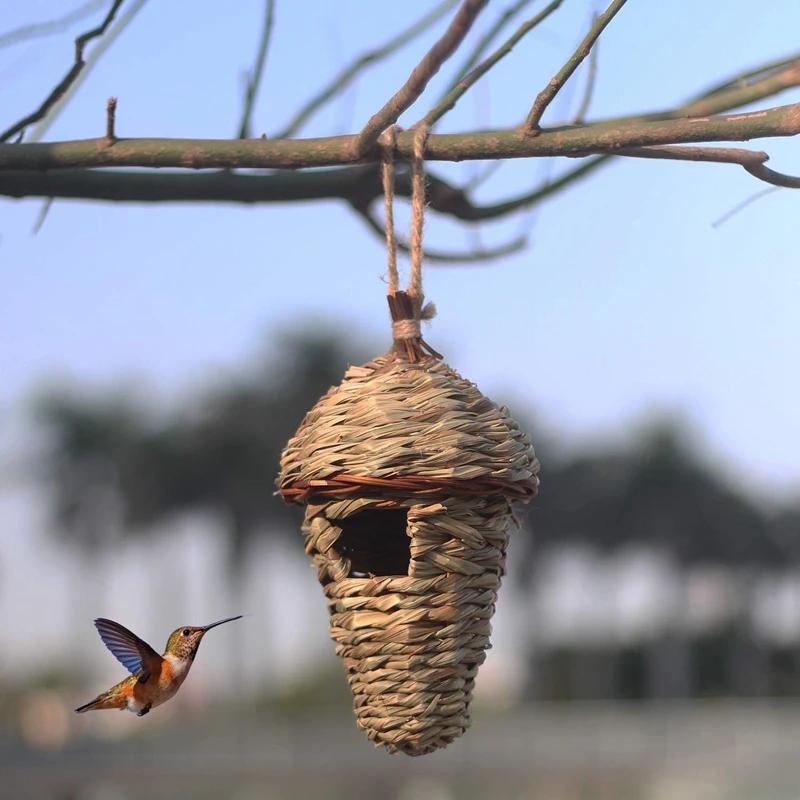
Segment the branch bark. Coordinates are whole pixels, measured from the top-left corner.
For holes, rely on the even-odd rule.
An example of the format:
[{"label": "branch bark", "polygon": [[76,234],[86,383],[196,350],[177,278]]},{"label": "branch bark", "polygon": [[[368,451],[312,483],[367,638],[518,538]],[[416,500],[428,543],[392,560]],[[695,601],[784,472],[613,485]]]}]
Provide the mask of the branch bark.
[{"label": "branch bark", "polygon": [[[358,156],[358,134],[323,138],[284,140],[118,139],[110,146],[105,138],[52,143],[0,144],[0,170],[48,170],[83,167],[136,167],[202,169],[292,169],[378,162],[377,152]],[[428,161],[487,160],[562,156],[575,157],[601,153],[614,154],[625,148],[656,145],[700,143],[794,136],[800,133],[800,103],[760,111],[714,117],[620,123],[601,123],[585,126],[544,129],[534,138],[521,129],[511,129],[453,134],[432,134],[428,139],[425,156]],[[399,157],[410,159],[413,154],[413,131],[398,133],[396,150]]]}]

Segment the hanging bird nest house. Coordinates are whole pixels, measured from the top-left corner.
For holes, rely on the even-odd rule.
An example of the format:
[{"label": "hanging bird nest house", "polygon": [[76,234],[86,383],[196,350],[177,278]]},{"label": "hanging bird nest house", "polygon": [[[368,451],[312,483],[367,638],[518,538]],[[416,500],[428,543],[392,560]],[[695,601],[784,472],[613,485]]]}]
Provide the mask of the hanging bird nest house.
[{"label": "hanging bird nest house", "polygon": [[[343,660],[353,695],[358,724],[371,740],[393,752],[422,755],[448,745],[470,726],[470,702],[477,672],[490,644],[490,623],[505,564],[512,500],[528,501],[537,492],[539,467],[530,440],[506,410],[482,395],[476,386],[453,371],[421,340],[417,314],[408,339],[396,333],[394,349],[367,364],[349,369],[340,385],[328,391],[309,412],[284,451],[277,486],[285,501],[305,505],[304,542],[328,601],[332,637]],[[395,328],[415,316],[410,298],[402,291],[389,296]]]}]

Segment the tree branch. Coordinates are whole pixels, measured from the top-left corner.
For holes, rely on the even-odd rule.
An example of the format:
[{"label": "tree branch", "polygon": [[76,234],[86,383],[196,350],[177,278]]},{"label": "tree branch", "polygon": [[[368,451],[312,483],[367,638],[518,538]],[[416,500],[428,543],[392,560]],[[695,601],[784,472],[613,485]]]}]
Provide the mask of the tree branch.
[{"label": "tree branch", "polygon": [[250,131],[252,114],[262,79],[268,49],[273,27],[274,15],[274,0],[266,0],[264,21],[255,63],[253,70],[247,77],[247,82],[243,112],[238,132],[238,139],[250,138]]},{"label": "tree branch", "polygon": [[104,4],[106,0],[88,0],[84,4],[59,18],[48,22],[26,25],[0,35],[0,49],[32,39],[56,34],[65,30],[74,23],[93,13],[98,8]]},{"label": "tree branch", "polygon": [[508,22],[521,12],[533,0],[519,0],[514,4],[506,8],[489,29],[481,38],[456,72],[455,77],[444,91],[437,104],[441,103],[457,86],[479,61],[481,57]]},{"label": "tree branch", "polygon": [[[502,129],[493,131],[431,135],[426,146],[426,159],[430,161],[486,160],[562,156],[574,157],[598,153],[613,154],[623,148],[655,145],[701,143],[719,141],[745,141],[750,139],[794,136],[800,133],[800,103],[765,110],[715,117],[596,124],[584,126],[544,129],[534,138],[521,129]],[[312,139],[286,140],[240,140],[120,139],[110,148],[104,138],[51,143],[0,144],[0,170],[35,170],[83,167],[165,167],[189,169],[245,168],[258,169],[291,169],[377,162],[378,154],[357,155],[359,135],[349,135]],[[398,133],[396,153],[409,160],[413,154],[413,131]]]},{"label": "tree branch", "polygon": [[380,135],[386,128],[397,122],[399,118],[420,96],[430,80],[439,70],[442,65],[456,50],[468,33],[478,15],[487,4],[489,0],[463,0],[462,4],[445,33],[433,46],[414,69],[403,87],[370,119],[351,145],[353,161],[357,161],[375,146]]},{"label": "tree branch", "polygon": [[51,92],[38,109],[13,125],[0,135],[0,142],[6,142],[32,124],[41,120],[68,90],[78,77],[85,66],[83,56],[84,48],[88,42],[103,35],[113,20],[124,0],[115,0],[102,23],[95,28],[77,37],[75,41],[75,59],[73,65],[62,80]]},{"label": "tree branch", "polygon": [[598,16],[583,41],[558,73],[538,95],[524,124],[524,128],[529,134],[533,134],[540,130],[539,123],[546,109],[564,85],[582,62],[589,54],[593,45],[613,18],[628,0],[614,0],[604,12]]},{"label": "tree branch", "polygon": [[289,138],[297,134],[312,115],[329,101],[347,88],[364,69],[390,56],[428,29],[457,4],[459,0],[444,0],[428,14],[378,48],[364,53],[342,71],[323,89],[301,108],[285,127],[270,138],[279,139]]},{"label": "tree branch", "polygon": [[[595,42],[594,46],[591,48],[589,56],[587,81],[581,103],[575,115],[572,120],[572,124],[584,124],[585,118],[588,113],[593,95],[596,81],[597,65],[597,59],[599,43]],[[596,24],[597,18],[595,15],[594,21]]]},{"label": "tree branch", "polygon": [[564,0],[553,0],[543,11],[521,25],[515,33],[499,48],[489,57],[478,65],[458,82],[453,87],[442,99],[421,121],[422,125],[432,126],[455,106],[459,99],[485,74],[490,70],[503,58],[510,53],[515,45],[531,30],[537,26],[560,6]]}]

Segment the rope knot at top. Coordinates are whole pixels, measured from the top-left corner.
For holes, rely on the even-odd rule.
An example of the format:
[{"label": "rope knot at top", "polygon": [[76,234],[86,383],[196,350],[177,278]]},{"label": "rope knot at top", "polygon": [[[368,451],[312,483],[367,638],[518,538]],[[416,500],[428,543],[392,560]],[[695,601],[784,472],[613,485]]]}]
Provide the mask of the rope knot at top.
[{"label": "rope knot at top", "polygon": [[381,136],[382,162],[382,174],[385,205],[388,260],[389,293],[387,297],[392,321],[392,332],[396,351],[412,363],[417,363],[428,355],[441,359],[440,354],[424,342],[421,333],[421,321],[432,319],[436,314],[436,306],[431,302],[425,303],[422,287],[422,241],[425,199],[424,151],[430,128],[422,126],[416,129],[414,140],[414,156],[412,164],[412,218],[410,244],[411,266],[410,283],[406,291],[399,290],[399,278],[397,266],[397,244],[394,227],[393,210],[394,188],[394,165],[393,158],[399,126],[393,125]]}]

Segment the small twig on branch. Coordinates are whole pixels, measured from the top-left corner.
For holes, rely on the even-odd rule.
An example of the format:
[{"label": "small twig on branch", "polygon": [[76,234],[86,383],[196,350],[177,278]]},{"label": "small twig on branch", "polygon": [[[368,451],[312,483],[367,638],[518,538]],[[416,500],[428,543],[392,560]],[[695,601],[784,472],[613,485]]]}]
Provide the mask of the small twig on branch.
[{"label": "small twig on branch", "polygon": [[26,25],[0,35],[0,48],[11,46],[31,39],[38,38],[59,33],[65,30],[71,25],[92,13],[98,8],[105,4],[106,0],[89,0],[87,2],[72,11],[57,19],[48,22]]},{"label": "small twig on branch", "polygon": [[242,139],[251,138],[251,120],[256,98],[258,94],[263,75],[266,58],[272,33],[274,18],[274,0],[266,0],[264,21],[254,68],[247,78],[244,107],[237,138]]},{"label": "small twig on branch", "polygon": [[711,227],[715,228],[719,227],[748,206],[759,199],[777,191],[782,187],[775,186],[771,186],[754,194],[735,206],[735,207],[713,222]]},{"label": "small twig on branch", "polygon": [[117,101],[117,97],[110,97],[107,102],[106,125],[106,138],[109,143],[115,142],[117,138],[115,132],[115,120]]},{"label": "small twig on branch", "polygon": [[367,123],[355,140],[353,152],[354,157],[358,159],[373,148],[382,132],[397,121],[404,111],[408,109],[421,95],[431,78],[436,74],[443,64],[456,50],[468,33],[478,15],[487,4],[489,0],[464,0],[445,33],[433,46],[414,69],[406,83]]},{"label": "small twig on branch", "polygon": [[380,47],[363,54],[341,72],[335,76],[333,80],[304,106],[297,113],[284,128],[270,137],[276,139],[286,139],[294,136],[317,110],[348,87],[364,69],[390,56],[428,29],[457,4],[460,0],[444,0],[429,13]]},{"label": "small twig on branch", "polygon": [[485,74],[494,67],[496,63],[510,53],[515,45],[530,31],[537,26],[560,6],[564,0],[554,0],[538,14],[521,25],[515,33],[499,48],[490,56],[478,65],[454,86],[430,112],[419,123],[431,127],[457,104],[459,99]]},{"label": "small twig on branch", "polygon": [[[589,55],[587,81],[581,103],[575,115],[572,120],[572,124],[584,124],[591,102],[593,95],[596,81],[598,50],[599,52],[599,42],[595,42],[594,46],[592,47]],[[596,24],[598,15],[594,15],[594,23]]]},{"label": "small twig on branch", "polygon": [[93,39],[102,36],[113,20],[124,0],[114,0],[113,4],[102,23],[97,27],[77,37],[75,41],[75,62],[61,82],[55,87],[39,108],[12,126],[0,135],[0,142],[6,142],[15,135],[29,126],[45,117],[49,111],[67,91],[78,77],[85,66],[83,55],[86,44]]},{"label": "small twig on branch", "polygon": [[564,85],[582,62],[589,54],[592,47],[600,35],[618,12],[628,0],[614,0],[607,9],[597,17],[589,32],[577,49],[557,74],[538,95],[524,124],[524,129],[530,134],[536,134],[540,129],[540,121],[546,109]]}]

